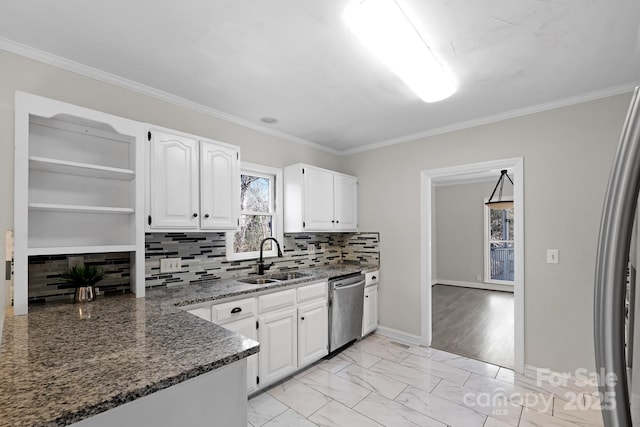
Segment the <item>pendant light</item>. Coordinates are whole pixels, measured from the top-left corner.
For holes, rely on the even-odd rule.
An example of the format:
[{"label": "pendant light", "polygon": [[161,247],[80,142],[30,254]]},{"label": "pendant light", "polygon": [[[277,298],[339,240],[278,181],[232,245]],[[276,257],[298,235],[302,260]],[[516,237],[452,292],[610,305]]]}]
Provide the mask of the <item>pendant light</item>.
[{"label": "pendant light", "polygon": [[[501,170],[501,174],[497,182],[489,199],[485,204],[491,208],[496,209],[508,209],[513,208],[513,201],[502,201],[502,193],[505,180],[505,176],[513,186],[513,181],[509,176],[506,169],[503,170]],[[499,192],[498,195],[494,201],[494,196],[499,188]]]}]

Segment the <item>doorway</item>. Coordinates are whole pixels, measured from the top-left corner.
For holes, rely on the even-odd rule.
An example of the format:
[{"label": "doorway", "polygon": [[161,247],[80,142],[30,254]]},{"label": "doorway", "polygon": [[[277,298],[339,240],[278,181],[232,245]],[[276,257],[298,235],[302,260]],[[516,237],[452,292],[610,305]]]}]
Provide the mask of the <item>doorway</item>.
[{"label": "doorway", "polygon": [[433,226],[435,201],[433,189],[434,185],[468,182],[485,178],[492,174],[497,177],[501,169],[510,169],[513,173],[514,178],[513,197],[514,217],[513,240],[513,253],[514,257],[513,270],[514,314],[514,370],[520,373],[524,371],[524,251],[523,178],[523,158],[520,157],[437,169],[425,170],[421,172],[421,323],[421,344],[431,346],[433,337],[432,287],[434,283],[433,248],[432,244]]}]

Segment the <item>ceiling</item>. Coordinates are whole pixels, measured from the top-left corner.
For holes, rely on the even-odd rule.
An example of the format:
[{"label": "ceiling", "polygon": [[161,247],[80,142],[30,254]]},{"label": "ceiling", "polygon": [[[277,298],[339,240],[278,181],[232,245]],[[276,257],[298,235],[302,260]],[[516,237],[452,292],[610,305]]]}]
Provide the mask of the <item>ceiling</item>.
[{"label": "ceiling", "polygon": [[[640,78],[640,2],[632,0],[396,0],[435,53],[454,72],[460,88],[451,98],[432,104],[424,103],[370,53],[348,29],[343,18],[345,8],[356,0],[113,0],[109,1],[67,0],[3,0],[0,26],[1,48],[23,52],[33,48],[67,60],[108,73],[111,81],[126,81],[144,90],[201,107],[212,114],[300,141],[312,142],[334,152],[347,153],[556,106],[628,91]],[[278,118],[278,124],[268,125],[259,120],[263,117]]]}]

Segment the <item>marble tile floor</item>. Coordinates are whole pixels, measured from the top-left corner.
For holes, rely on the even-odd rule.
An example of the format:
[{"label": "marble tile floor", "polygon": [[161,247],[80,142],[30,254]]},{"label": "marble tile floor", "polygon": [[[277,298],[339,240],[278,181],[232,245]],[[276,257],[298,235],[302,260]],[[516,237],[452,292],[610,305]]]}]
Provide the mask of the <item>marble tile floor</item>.
[{"label": "marble tile floor", "polygon": [[378,334],[371,334],[330,360],[322,360],[303,371],[249,399],[248,427],[319,427],[323,426],[370,427],[388,426],[455,427],[557,427],[602,426],[601,413],[594,407],[593,389],[574,384],[565,387],[537,382],[535,378],[521,376],[508,369],[434,349],[403,344]]}]

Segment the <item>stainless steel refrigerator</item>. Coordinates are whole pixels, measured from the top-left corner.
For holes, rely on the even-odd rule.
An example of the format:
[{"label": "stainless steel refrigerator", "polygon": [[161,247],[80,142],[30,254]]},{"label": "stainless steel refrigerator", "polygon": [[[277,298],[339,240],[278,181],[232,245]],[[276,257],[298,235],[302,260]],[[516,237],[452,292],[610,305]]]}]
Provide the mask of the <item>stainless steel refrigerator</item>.
[{"label": "stainless steel refrigerator", "polygon": [[602,214],[596,263],[594,308],[595,354],[603,419],[605,427],[632,426],[632,420],[640,426],[640,369],[633,375],[634,360],[640,355],[640,351],[633,352],[633,338],[640,330],[634,330],[633,317],[637,307],[635,289],[635,267],[638,263],[637,214],[638,196],[640,189],[640,90],[636,87],[628,112],[610,175]]}]

